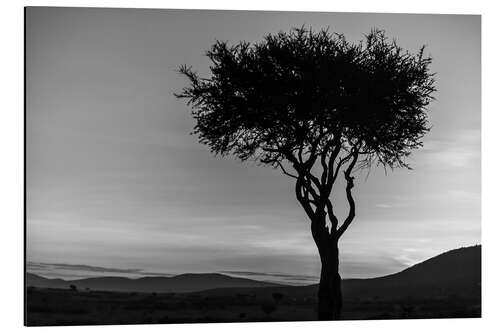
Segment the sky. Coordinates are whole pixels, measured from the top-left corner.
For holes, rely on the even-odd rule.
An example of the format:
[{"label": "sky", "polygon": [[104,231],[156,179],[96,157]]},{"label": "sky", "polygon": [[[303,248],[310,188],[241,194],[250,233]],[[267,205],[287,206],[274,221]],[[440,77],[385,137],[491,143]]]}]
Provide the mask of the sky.
[{"label": "sky", "polygon": [[[299,284],[317,280],[320,263],[305,214],[295,199],[292,181],[279,171],[250,162],[242,163],[235,159],[215,157],[191,133],[194,123],[186,103],[174,97],[188,82],[175,71],[183,64],[192,65],[202,76],[208,74],[209,61],[204,54],[216,40],[256,42],[268,34],[303,26],[343,33],[349,41],[358,41],[373,28],[383,29],[404,48],[414,52],[424,45],[433,59],[431,70],[436,73],[436,100],[429,106],[429,118],[432,128],[423,140],[424,146],[413,154],[409,161],[413,169],[388,171],[375,168],[358,176],[353,192],[357,206],[356,218],[340,241],[341,275],[345,278],[379,276],[396,272],[444,251],[481,243],[480,201],[481,45],[479,16],[447,15],[324,13],[66,8],[40,8],[26,9],[26,217],[28,270],[47,276],[71,278],[102,275],[138,276],[155,274],[166,275],[188,272],[217,272]],[[339,204],[339,216],[347,215],[347,205]],[[342,191],[343,183],[334,190]]]}]

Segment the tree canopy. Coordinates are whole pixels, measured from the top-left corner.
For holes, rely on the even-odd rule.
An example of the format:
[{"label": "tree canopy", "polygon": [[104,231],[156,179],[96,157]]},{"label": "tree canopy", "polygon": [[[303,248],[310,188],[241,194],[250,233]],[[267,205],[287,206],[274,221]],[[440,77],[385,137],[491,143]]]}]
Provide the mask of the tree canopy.
[{"label": "tree canopy", "polygon": [[[211,77],[201,78],[191,67],[181,66],[180,71],[191,83],[175,96],[187,99],[196,122],[194,132],[214,153],[223,155],[232,154],[243,160],[254,159],[281,169],[286,174],[297,179],[296,194],[309,217],[313,218],[318,211],[331,210],[330,193],[340,169],[344,167],[347,197],[354,213],[350,190],[353,186],[351,173],[354,168],[368,167],[375,163],[388,167],[409,167],[406,158],[412,151],[422,145],[422,137],[430,128],[426,111],[435,90],[433,73],[428,69],[432,59],[424,54],[424,47],[415,53],[405,51],[393,40],[389,40],[383,31],[373,30],[360,42],[350,42],[342,35],[323,30],[316,32],[303,28],[267,35],[264,40],[256,43],[240,42],[234,45],[218,40],[206,54],[211,61]],[[312,171],[315,163],[321,167],[321,174],[316,177]],[[293,166],[294,172],[286,170],[284,162]],[[329,218],[336,220],[332,212]]]}]

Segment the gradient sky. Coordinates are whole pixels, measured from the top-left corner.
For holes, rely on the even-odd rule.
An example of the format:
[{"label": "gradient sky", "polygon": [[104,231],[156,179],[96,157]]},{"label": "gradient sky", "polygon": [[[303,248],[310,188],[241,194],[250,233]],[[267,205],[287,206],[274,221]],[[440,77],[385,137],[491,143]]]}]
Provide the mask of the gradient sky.
[{"label": "gradient sky", "polygon": [[[341,274],[345,277],[369,277],[392,273],[443,251],[480,242],[480,17],[459,15],[369,14],[158,10],[58,8],[28,8],[26,14],[26,92],[27,260],[34,263],[85,265],[103,267],[141,272],[181,273],[186,272],[242,271],[263,274],[277,273],[318,276],[320,264],[305,215],[294,197],[292,181],[277,170],[227,158],[215,157],[189,133],[194,124],[188,107],[172,95],[188,83],[175,71],[184,62],[206,75],[209,63],[203,53],[218,39],[232,42],[261,40],[264,35],[304,25],[344,33],[349,40],[358,41],[374,27],[383,29],[403,47],[416,52],[424,43],[433,59],[432,70],[437,73],[437,93],[429,111],[432,129],[424,141],[424,148],[413,154],[410,163],[415,170],[384,171],[379,169],[358,176],[354,193],[357,203],[357,217],[341,241]],[[346,206],[339,215],[346,215]]]}]

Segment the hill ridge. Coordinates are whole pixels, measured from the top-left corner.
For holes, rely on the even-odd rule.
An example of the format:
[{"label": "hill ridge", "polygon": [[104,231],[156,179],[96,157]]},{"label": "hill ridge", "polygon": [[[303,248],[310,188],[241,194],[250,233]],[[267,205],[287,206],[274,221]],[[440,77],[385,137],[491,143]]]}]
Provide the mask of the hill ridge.
[{"label": "hill ridge", "polygon": [[66,280],[58,278],[54,279],[47,278],[33,273],[27,273],[27,286],[51,288],[69,288],[70,285],[75,285],[77,288],[84,289],[131,292],[191,292],[217,288],[266,287],[274,287],[283,286],[280,284],[260,281],[244,278],[230,276],[218,273],[191,273],[181,274],[170,277],[147,276],[138,278],[134,278],[115,276],[97,277],[93,277],[74,280]]},{"label": "hill ridge", "polygon": [[[436,294],[442,293],[446,290],[461,293],[477,293],[481,285],[481,245],[475,245],[450,250],[420,262],[399,272],[379,277],[363,279],[344,279],[342,285],[343,291],[348,294],[393,293],[401,293],[408,294],[417,293],[423,291]],[[76,280],[50,279],[31,273],[27,273],[27,286],[55,288],[69,288],[70,283],[80,288],[89,288],[95,290],[147,292],[193,292],[235,288],[239,289],[266,288],[305,289],[316,290],[317,284],[305,286],[292,286],[231,276],[220,273],[185,273],[169,277],[147,276],[134,279],[125,277],[102,277],[88,278]]]}]

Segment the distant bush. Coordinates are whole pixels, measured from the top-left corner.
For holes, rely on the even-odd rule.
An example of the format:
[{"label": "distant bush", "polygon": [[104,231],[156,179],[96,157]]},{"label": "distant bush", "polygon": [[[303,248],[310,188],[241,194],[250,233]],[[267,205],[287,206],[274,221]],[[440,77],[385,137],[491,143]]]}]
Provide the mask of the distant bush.
[{"label": "distant bush", "polygon": [[72,284],[69,286],[72,291],[77,291],[77,286],[73,284]]},{"label": "distant bush", "polygon": [[284,297],[284,295],[283,294],[278,292],[274,292],[273,294],[272,292],[272,296],[276,303],[279,303]]},{"label": "distant bush", "polygon": [[275,304],[270,303],[266,303],[261,306],[261,310],[267,315],[269,316],[271,314],[277,309],[275,305]]}]

